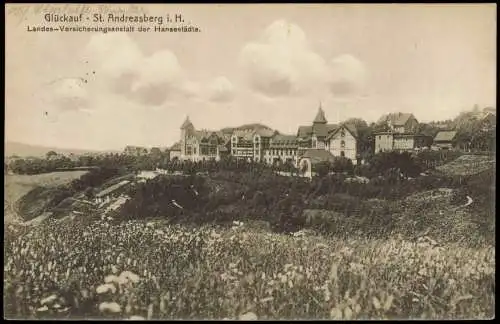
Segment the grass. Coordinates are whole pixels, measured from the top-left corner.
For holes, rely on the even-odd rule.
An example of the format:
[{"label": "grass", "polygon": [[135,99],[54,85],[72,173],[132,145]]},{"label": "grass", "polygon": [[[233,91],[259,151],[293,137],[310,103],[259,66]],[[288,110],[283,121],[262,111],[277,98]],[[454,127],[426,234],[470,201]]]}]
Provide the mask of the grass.
[{"label": "grass", "polygon": [[[9,319],[69,318],[146,319],[363,319],[484,319],[494,317],[495,287],[495,248],[491,240],[478,239],[471,245],[473,237],[482,235],[473,221],[478,211],[471,207],[455,209],[450,203],[450,191],[422,192],[397,202],[399,208],[388,217],[389,225],[379,229],[356,217],[339,218],[334,238],[314,234],[297,236],[270,233],[267,227],[246,223],[232,227],[168,225],[166,221],[135,221],[119,222],[108,218],[63,220],[50,219],[36,227],[8,226],[4,234],[4,314]],[[10,201],[15,201],[35,187],[68,182],[79,175],[64,172],[58,180],[47,174],[36,176],[7,176],[5,188]],[[373,232],[372,238],[356,236],[354,232]],[[412,240],[405,230],[417,236]],[[372,209],[376,207],[376,200],[371,200]]]},{"label": "grass", "polygon": [[[51,318],[60,317],[129,318],[133,316],[156,319],[233,319],[249,314],[260,319],[355,319],[414,318],[440,319],[491,318],[494,314],[494,248],[490,246],[467,248],[458,244],[436,242],[424,237],[417,241],[408,241],[396,237],[378,240],[354,238],[341,240],[316,236],[297,237],[270,233],[243,225],[230,229],[203,227],[190,229],[179,226],[169,226],[160,222],[132,221],[116,224],[109,220],[101,220],[90,224],[80,221],[65,224],[49,222],[21,235],[6,235],[4,268],[5,272],[4,304],[6,318]],[[130,280],[118,274],[128,270],[139,277],[137,283]]]},{"label": "grass", "polygon": [[443,165],[435,168],[445,174],[454,175],[472,175],[480,173],[492,168],[496,162],[494,157],[481,155],[463,155],[448,163]]}]

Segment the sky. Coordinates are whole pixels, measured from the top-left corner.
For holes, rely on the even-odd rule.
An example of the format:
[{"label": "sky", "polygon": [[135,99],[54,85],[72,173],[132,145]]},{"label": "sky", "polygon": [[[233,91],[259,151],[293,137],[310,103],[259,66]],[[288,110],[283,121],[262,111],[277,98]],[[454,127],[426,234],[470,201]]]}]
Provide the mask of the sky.
[{"label": "sky", "polygon": [[[120,5],[10,5],[6,6],[6,140],[38,145],[98,150],[120,149],[127,145],[168,147],[179,139],[181,126],[187,115],[197,129],[217,129],[249,123],[262,123],[287,134],[295,134],[298,126],[311,124],[321,103],[329,123],[337,123],[354,116],[370,122],[389,112],[412,112],[420,122],[453,118],[460,112],[471,109],[475,104],[494,107],[496,102],[496,8],[494,4],[463,5],[408,5],[262,4]],[[95,13],[166,15],[182,14],[185,23],[200,27],[200,33],[118,32],[27,32],[27,26],[58,26],[72,23],[46,23],[43,18],[45,13],[82,13],[89,16]],[[93,25],[87,21],[76,25]]]}]

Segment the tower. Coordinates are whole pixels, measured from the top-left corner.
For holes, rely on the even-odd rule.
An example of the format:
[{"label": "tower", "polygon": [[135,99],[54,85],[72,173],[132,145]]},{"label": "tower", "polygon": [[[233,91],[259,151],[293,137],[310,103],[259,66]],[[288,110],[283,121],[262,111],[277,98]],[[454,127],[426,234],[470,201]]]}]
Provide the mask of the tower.
[{"label": "tower", "polygon": [[194,129],[194,127],[189,118],[189,116],[187,116],[185,121],[184,122],[181,127],[181,137],[180,141],[181,145],[181,156],[185,156],[186,152],[186,143],[187,137],[193,133]]},{"label": "tower", "polygon": [[320,101],[320,103],[319,108],[316,116],[313,122],[312,129],[312,139],[311,137],[312,143],[312,148],[324,148],[325,145],[324,140],[327,134],[326,133],[327,131],[326,126],[327,122],[324,111],[323,112],[322,106]]},{"label": "tower", "polygon": [[313,125],[320,124],[327,124],[327,120],[326,119],[325,114],[322,108],[321,101],[319,107],[318,112],[313,122]]}]

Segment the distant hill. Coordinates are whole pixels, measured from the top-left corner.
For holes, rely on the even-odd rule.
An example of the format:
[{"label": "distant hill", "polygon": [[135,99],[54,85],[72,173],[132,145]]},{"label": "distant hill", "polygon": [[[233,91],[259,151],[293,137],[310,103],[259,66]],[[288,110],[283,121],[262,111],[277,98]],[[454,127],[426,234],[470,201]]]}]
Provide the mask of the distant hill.
[{"label": "distant hill", "polygon": [[[73,154],[94,153],[101,153],[105,151],[92,150],[76,149],[71,149],[41,146],[28,144],[17,142],[11,142],[7,141],[9,142],[5,142],[5,156],[9,156],[16,155],[22,157],[29,157],[27,156],[36,157],[40,157],[45,156],[46,152],[53,151],[63,154],[75,153]],[[117,150],[111,151],[112,152],[120,152]]]}]

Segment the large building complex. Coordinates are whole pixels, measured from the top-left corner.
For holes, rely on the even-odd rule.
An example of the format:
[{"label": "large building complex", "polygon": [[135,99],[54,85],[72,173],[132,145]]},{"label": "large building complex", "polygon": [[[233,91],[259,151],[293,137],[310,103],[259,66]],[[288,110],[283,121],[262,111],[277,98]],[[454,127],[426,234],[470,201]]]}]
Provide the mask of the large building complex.
[{"label": "large building complex", "polygon": [[290,163],[298,167],[301,158],[309,156],[318,150],[329,152],[331,156],[341,156],[351,159],[354,164],[359,163],[359,148],[357,128],[351,124],[329,124],[321,105],[311,125],[299,127],[295,135],[280,133],[263,124],[248,124],[233,128],[226,128],[218,131],[196,130],[188,116],[181,127],[180,141],[176,143],[170,148],[171,158],[177,158],[183,160],[199,161],[213,159],[217,160],[228,154],[238,159],[252,160],[269,164]]}]

